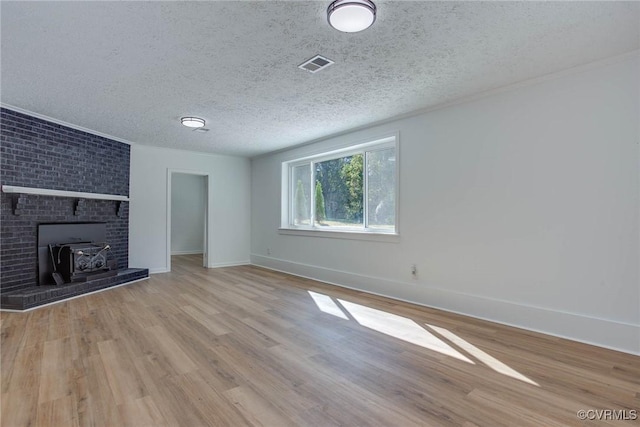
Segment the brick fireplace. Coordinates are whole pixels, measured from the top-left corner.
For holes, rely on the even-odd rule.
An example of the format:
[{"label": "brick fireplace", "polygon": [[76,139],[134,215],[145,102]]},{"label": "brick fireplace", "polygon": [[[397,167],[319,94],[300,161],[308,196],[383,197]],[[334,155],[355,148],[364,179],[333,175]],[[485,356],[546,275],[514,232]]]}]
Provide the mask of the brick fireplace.
[{"label": "brick fireplace", "polygon": [[[116,285],[148,276],[148,269],[128,269],[128,243],[129,207],[127,202],[76,197],[33,194],[3,193],[0,210],[0,301],[2,308],[24,309]],[[0,183],[4,186],[57,190],[68,192],[129,196],[130,145],[50,122],[11,110],[2,107],[0,111],[1,138],[0,152]],[[105,241],[109,242],[110,257],[119,274],[95,280],[61,285],[39,285],[38,236],[38,225],[52,223],[103,223],[105,230]]]}]

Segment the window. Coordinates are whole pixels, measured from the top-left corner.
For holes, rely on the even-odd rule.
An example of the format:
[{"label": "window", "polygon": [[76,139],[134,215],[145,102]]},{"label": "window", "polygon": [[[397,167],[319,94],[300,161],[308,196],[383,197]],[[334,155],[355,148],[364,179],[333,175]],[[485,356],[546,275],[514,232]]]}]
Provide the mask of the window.
[{"label": "window", "polygon": [[397,234],[397,179],[398,173],[397,140],[395,136],[368,143],[283,163],[283,211],[282,227],[286,229],[321,231],[334,231]]}]

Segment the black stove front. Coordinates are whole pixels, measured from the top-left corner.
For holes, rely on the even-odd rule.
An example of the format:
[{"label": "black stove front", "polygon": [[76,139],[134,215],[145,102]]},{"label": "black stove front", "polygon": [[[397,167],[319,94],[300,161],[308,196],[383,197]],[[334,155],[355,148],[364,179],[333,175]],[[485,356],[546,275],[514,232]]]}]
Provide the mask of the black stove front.
[{"label": "black stove front", "polygon": [[56,224],[40,224],[38,240],[39,284],[62,284],[66,282],[80,282],[110,276],[117,274],[117,262],[110,254],[111,246],[105,242],[106,228],[106,223],[60,223]]},{"label": "black stove front", "polygon": [[52,247],[56,263],[56,268],[67,282],[72,282],[83,281],[99,272],[105,272],[110,270],[110,268],[107,257],[110,246],[103,243],[81,242],[82,243],[62,244]]}]

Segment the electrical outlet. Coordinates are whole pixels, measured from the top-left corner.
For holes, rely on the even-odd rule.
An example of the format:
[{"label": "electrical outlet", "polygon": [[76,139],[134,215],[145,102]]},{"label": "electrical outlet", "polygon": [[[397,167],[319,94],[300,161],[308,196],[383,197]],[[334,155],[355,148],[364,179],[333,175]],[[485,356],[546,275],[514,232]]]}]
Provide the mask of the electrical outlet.
[{"label": "electrical outlet", "polygon": [[412,264],[411,267],[411,274],[414,279],[418,278],[417,277],[417,268],[416,264]]}]

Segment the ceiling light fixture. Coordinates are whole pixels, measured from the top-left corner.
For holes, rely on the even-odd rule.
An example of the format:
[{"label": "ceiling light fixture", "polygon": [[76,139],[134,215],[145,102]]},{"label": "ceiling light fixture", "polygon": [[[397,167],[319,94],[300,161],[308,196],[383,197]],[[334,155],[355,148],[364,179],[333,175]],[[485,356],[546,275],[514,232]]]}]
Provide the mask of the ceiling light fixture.
[{"label": "ceiling light fixture", "polygon": [[362,31],[370,27],[374,22],[376,18],[376,6],[371,0],[334,0],[327,9],[327,18],[330,25],[334,28],[343,32],[352,33]]},{"label": "ceiling light fixture", "polygon": [[205,126],[205,120],[200,118],[194,117],[182,117],[181,120],[182,125],[192,128],[200,128]]}]

